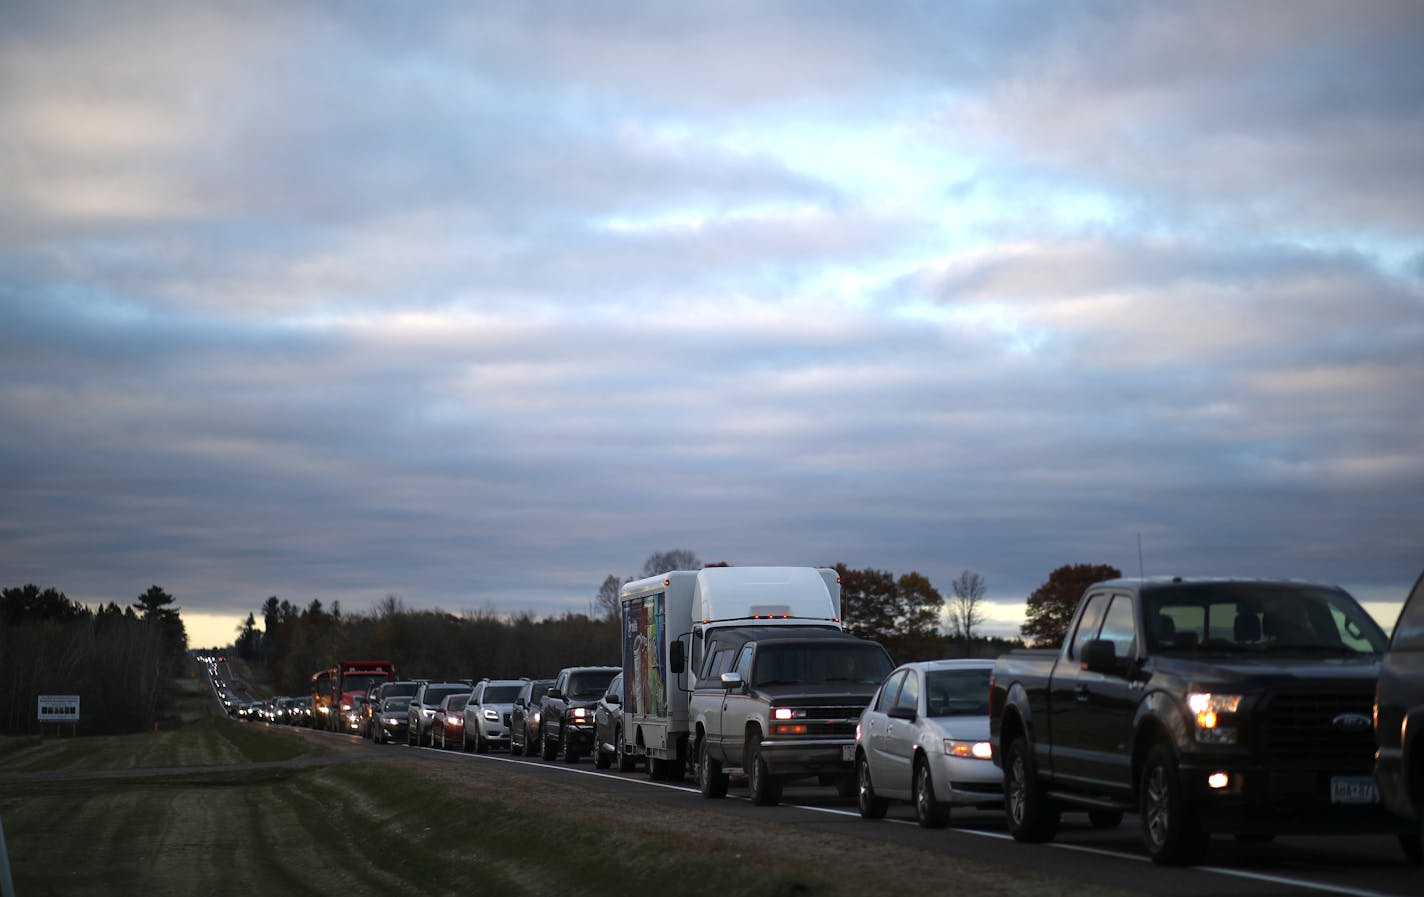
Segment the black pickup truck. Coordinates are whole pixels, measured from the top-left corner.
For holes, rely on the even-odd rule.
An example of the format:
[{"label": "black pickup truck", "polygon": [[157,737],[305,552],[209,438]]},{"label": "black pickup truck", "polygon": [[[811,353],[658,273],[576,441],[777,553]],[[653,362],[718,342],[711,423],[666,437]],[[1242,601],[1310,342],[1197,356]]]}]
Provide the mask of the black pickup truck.
[{"label": "black pickup truck", "polygon": [[1063,809],[1087,810],[1093,825],[1117,825],[1125,810],[1139,813],[1146,852],[1158,864],[1190,864],[1202,859],[1211,832],[1231,833],[1248,840],[1301,832],[1398,832],[1401,824],[1379,806],[1379,790],[1373,777],[1372,700],[1387,636],[1350,595],[1337,587],[1291,581],[1155,578],[1110,580],[1089,586],[1078,605],[1061,649],[1012,651],[997,660],[989,686],[993,761],[1003,769],[1008,828],[1018,841],[1051,840]]}]

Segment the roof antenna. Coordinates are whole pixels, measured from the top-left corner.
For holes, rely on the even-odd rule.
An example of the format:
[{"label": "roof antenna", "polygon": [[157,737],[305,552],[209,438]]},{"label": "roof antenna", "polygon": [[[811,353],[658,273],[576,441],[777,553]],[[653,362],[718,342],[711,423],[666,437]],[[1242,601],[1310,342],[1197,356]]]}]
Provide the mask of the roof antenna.
[{"label": "roof antenna", "polygon": [[1145,579],[1145,566],[1143,560],[1142,540],[1140,530],[1137,534],[1137,545],[1139,560],[1139,573],[1141,578]]}]

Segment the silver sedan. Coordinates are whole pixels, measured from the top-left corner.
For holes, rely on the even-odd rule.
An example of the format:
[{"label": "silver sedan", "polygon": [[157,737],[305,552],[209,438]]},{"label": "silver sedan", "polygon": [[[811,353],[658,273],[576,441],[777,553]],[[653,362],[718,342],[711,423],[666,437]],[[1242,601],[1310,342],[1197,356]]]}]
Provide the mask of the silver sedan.
[{"label": "silver sedan", "polygon": [[989,740],[988,685],[993,660],[942,660],[904,664],[892,672],[877,692],[857,725],[855,752],[858,802],[861,815],[869,820],[883,817],[891,799],[911,801],[921,826],[937,828],[947,824],[952,806],[998,807],[1002,805],[1002,773],[992,764]]}]

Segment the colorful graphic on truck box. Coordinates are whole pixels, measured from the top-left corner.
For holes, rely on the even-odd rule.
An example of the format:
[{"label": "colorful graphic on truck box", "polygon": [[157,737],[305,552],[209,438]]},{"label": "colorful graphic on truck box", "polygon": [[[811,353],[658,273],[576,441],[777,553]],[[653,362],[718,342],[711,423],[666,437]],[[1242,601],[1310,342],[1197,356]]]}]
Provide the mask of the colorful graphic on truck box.
[{"label": "colorful graphic on truck box", "polygon": [[649,716],[661,716],[667,714],[668,706],[665,684],[664,628],[666,624],[663,592],[628,600],[625,604],[624,658],[626,705],[625,713]]}]

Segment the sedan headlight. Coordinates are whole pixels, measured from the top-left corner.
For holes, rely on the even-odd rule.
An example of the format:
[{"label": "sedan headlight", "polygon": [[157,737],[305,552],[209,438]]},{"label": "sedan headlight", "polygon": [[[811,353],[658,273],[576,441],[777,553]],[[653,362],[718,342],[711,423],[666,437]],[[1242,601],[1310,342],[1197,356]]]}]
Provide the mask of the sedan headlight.
[{"label": "sedan headlight", "polygon": [[986,741],[965,741],[950,739],[944,739],[944,752],[950,756],[968,759],[988,760],[992,759],[992,749],[990,743]]}]

